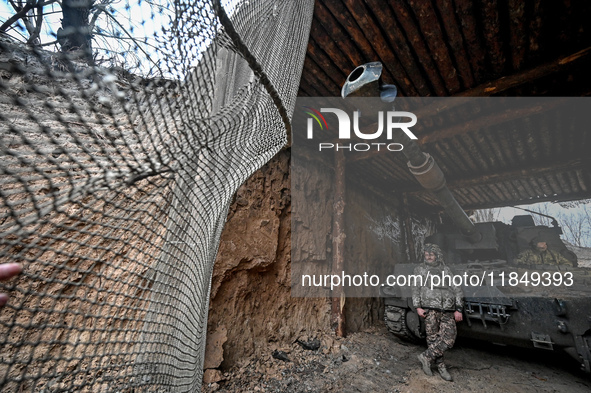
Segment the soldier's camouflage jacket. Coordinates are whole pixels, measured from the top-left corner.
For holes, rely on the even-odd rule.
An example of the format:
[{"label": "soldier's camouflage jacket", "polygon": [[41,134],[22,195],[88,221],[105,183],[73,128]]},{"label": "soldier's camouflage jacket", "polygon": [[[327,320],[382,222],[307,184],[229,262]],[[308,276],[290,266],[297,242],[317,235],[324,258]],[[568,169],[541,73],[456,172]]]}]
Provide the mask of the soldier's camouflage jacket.
[{"label": "soldier's camouflage jacket", "polygon": [[542,252],[536,251],[530,249],[522,252],[513,262],[517,264],[538,265],[553,265],[574,266],[574,264],[570,261],[561,255],[559,252],[548,249]]},{"label": "soldier's camouflage jacket", "polygon": [[[454,277],[448,266],[440,263],[435,266],[427,266],[424,262],[414,269],[414,275],[422,275],[422,285],[412,286],[412,295],[413,305],[415,308],[434,309],[445,311],[461,311],[463,306],[463,293],[460,287],[454,286],[452,280],[448,278],[439,282],[447,285],[434,286],[431,288],[432,284],[431,277],[436,276],[442,277],[442,271],[445,277]],[[420,280],[417,279],[417,284],[421,284]]]}]

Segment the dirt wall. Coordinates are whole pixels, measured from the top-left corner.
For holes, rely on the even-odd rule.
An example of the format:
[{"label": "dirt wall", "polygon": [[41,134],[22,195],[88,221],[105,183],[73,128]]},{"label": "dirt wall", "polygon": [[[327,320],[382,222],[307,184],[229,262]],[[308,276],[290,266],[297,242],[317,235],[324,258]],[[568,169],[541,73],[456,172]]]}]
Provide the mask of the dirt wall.
[{"label": "dirt wall", "polygon": [[295,341],[301,334],[310,334],[328,327],[329,315],[329,305],[326,299],[304,298],[292,298],[290,294],[291,206],[289,163],[290,156],[288,151],[282,151],[260,170],[255,173],[238,191],[229,213],[214,268],[208,326],[208,343],[217,340],[218,344],[208,344],[205,367],[217,368],[221,359],[220,347],[223,351],[222,369],[236,364],[243,358],[250,355],[259,355],[272,350],[272,346]]},{"label": "dirt wall", "polygon": [[[292,254],[296,268],[303,262],[313,264],[319,272],[329,272],[331,260],[332,204],[333,193],[329,179],[332,175],[332,169],[313,165],[294,172],[290,171],[290,151],[285,149],[254,175],[238,190],[229,212],[213,272],[205,369],[225,369],[240,363],[240,360],[253,355],[259,357],[305,336],[312,337],[320,331],[330,332],[330,304],[326,298],[296,298],[291,296]],[[346,226],[347,230],[346,267],[354,272],[373,271],[377,268],[380,274],[389,273],[393,264],[400,260],[405,248],[399,243],[400,229],[397,198],[375,197],[352,186],[347,188]],[[382,322],[382,301],[377,298],[349,298],[346,304],[347,331],[354,332]],[[305,195],[306,203],[292,216],[291,175],[299,177],[298,186]],[[297,234],[292,239],[292,228]],[[296,247],[292,251],[292,240]]]}]

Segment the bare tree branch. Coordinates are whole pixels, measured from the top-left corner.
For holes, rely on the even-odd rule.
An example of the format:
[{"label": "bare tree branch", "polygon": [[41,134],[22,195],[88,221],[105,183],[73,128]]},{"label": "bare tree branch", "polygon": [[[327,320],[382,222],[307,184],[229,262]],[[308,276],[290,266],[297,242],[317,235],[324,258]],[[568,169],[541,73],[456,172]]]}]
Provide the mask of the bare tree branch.
[{"label": "bare tree branch", "polygon": [[97,20],[101,13],[105,12],[106,10],[107,5],[108,5],[113,1],[111,0],[103,0],[98,4],[93,7],[97,10],[96,11],[91,19],[89,23],[89,28],[92,30],[90,31],[94,30],[95,25]]},{"label": "bare tree branch", "polygon": [[40,0],[37,6],[37,15],[35,27],[33,31],[30,35],[30,37],[28,41],[27,40],[27,44],[40,44],[39,36],[41,31],[41,27],[43,22],[44,13],[43,15],[43,4]]},{"label": "bare tree branch", "polygon": [[[113,15],[108,12],[105,12],[105,15],[109,16],[115,24],[117,24],[127,36],[135,41],[137,41],[127,30]],[[151,62],[161,73],[162,71],[159,66],[160,65],[153,61],[151,57],[141,46],[137,45],[137,46],[141,52],[145,55],[147,60]]]},{"label": "bare tree branch", "polygon": [[0,26],[0,32],[4,32],[14,23],[20,19],[26,18],[28,12],[36,6],[33,2],[28,2],[21,8],[19,7],[11,1],[11,2],[17,13],[15,14]]},{"label": "bare tree branch", "polygon": [[59,41],[55,40],[50,42],[39,44],[40,48],[41,47],[49,46],[58,44],[58,42]]},{"label": "bare tree branch", "polygon": [[[48,19],[47,16],[55,13],[65,16],[67,9],[81,7],[72,7],[64,0],[6,0],[15,9],[14,13],[7,21],[0,21],[0,32],[7,32],[20,41],[36,47],[45,47],[55,45],[57,50],[67,50],[69,43],[71,48],[94,58],[95,56],[108,58],[113,64],[120,63],[144,73],[163,72],[160,62],[156,59],[163,44],[158,41],[158,35],[151,26],[147,29],[144,21],[136,18],[137,10],[128,4],[119,8],[116,4],[119,0],[86,0],[90,5],[86,14],[86,23],[82,25],[71,25],[62,23],[59,29],[54,19]],[[171,11],[162,0],[142,0],[142,3],[150,5],[154,20],[160,14],[164,18]],[[77,41],[81,34],[88,38],[88,52],[83,50],[84,44]],[[134,28],[141,27],[141,25],[154,35],[147,36]],[[57,37],[57,41],[45,30],[52,30]],[[157,23],[162,23],[159,17]],[[115,54],[114,58],[109,54]]]},{"label": "bare tree branch", "polygon": [[[0,32],[5,32],[16,22],[20,19],[22,19],[28,29],[27,24],[31,24],[30,23],[27,18],[28,16],[28,12],[35,8],[39,9],[38,10],[37,15],[37,20],[45,15],[42,10],[44,6],[50,5],[54,3],[58,3],[58,0],[37,1],[33,0],[28,1],[22,6],[22,2],[16,3],[12,0],[9,0],[9,2],[17,13],[13,15],[0,26]],[[35,29],[33,27],[32,30],[28,30],[31,36]]]}]

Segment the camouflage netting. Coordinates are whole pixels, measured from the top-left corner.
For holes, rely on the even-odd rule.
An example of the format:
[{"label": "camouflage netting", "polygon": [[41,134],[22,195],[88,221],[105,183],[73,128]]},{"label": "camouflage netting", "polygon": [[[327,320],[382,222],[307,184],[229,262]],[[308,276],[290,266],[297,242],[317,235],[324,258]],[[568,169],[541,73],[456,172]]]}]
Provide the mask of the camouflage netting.
[{"label": "camouflage netting", "polygon": [[121,392],[194,392],[200,390],[212,269],[229,204],[236,189],[286,144],[286,125],[293,110],[313,11],[313,1],[251,0],[225,6],[218,2],[176,0],[171,6],[176,16],[153,51],[161,78],[139,78],[132,67],[124,64],[121,70],[90,67],[59,54],[25,48],[10,39],[0,38],[0,234],[0,262],[21,262],[25,270],[19,278],[1,284],[0,291],[10,293],[9,305],[0,310],[0,392],[42,391]]}]

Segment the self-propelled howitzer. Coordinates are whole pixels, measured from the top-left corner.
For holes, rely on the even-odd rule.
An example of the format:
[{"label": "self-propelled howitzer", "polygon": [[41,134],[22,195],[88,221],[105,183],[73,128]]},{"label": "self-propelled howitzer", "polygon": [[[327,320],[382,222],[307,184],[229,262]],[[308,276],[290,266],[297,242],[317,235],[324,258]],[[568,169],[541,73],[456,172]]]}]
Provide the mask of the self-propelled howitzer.
[{"label": "self-propelled howitzer", "polygon": [[[466,280],[461,280],[464,293],[464,322],[458,324],[458,336],[500,344],[554,351],[562,350],[577,360],[584,371],[591,373],[591,275],[589,269],[577,267],[577,255],[567,249],[560,237],[562,231],[555,219],[551,226],[536,225],[531,215],[514,216],[511,225],[500,222],[473,223],[447,187],[444,175],[432,156],[422,151],[418,142],[401,133],[402,151],[408,161],[409,170],[423,187],[431,192],[453,223],[438,228],[436,232],[424,241],[439,245],[443,249],[445,262],[457,276],[478,278],[467,285]],[[394,286],[383,286],[380,293],[385,297],[385,321],[390,331],[397,336],[413,341],[422,340],[425,336],[424,323],[413,308],[409,288]],[[385,105],[393,105],[396,88],[381,81],[382,64],[375,62],[357,67],[349,76],[342,89],[342,97],[381,97]],[[524,253],[532,253],[538,242],[545,242],[555,261],[552,265],[538,264],[533,265],[521,264]],[[396,276],[412,274],[416,264],[394,264],[392,273]]]}]

